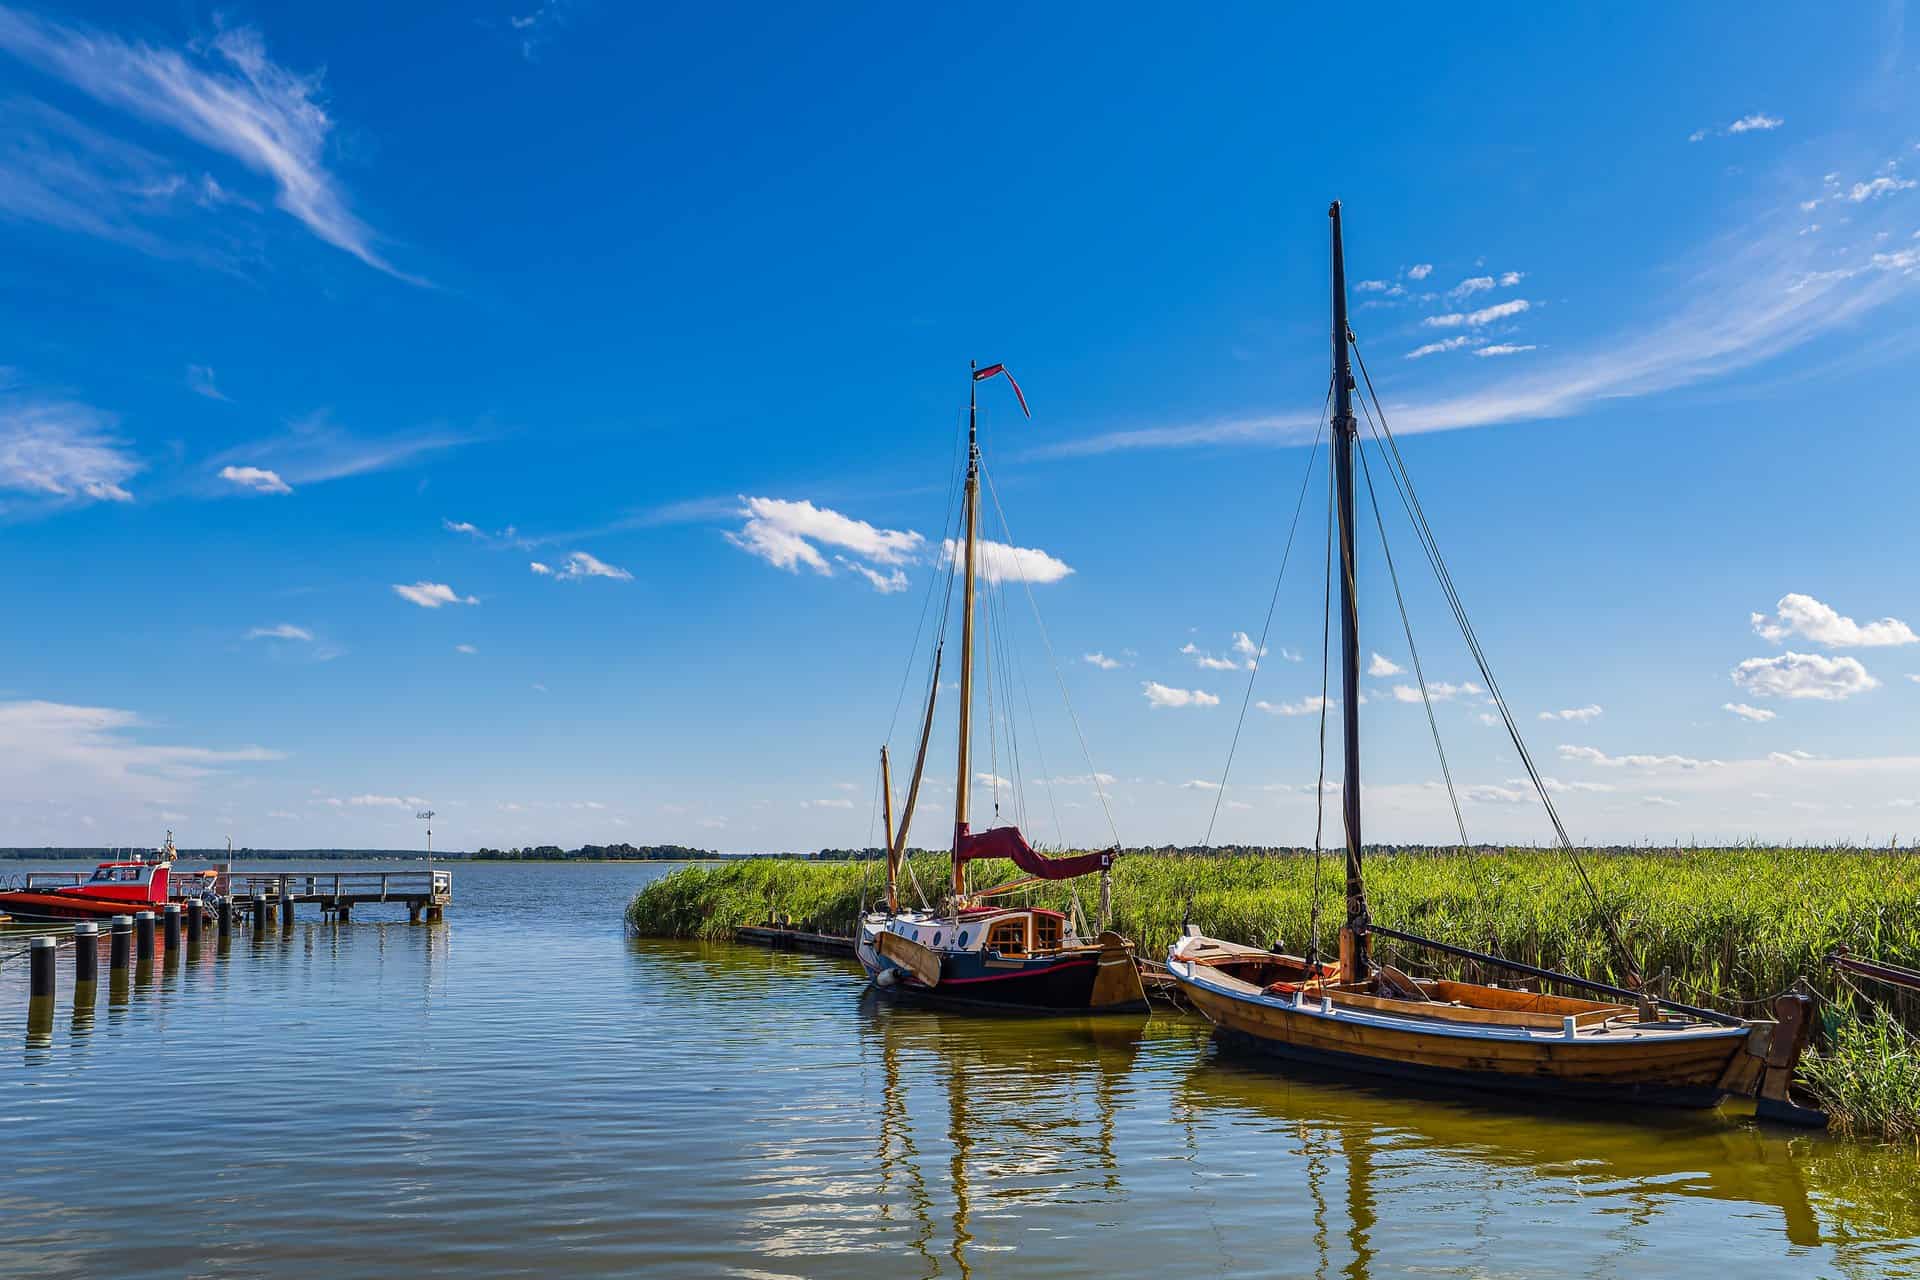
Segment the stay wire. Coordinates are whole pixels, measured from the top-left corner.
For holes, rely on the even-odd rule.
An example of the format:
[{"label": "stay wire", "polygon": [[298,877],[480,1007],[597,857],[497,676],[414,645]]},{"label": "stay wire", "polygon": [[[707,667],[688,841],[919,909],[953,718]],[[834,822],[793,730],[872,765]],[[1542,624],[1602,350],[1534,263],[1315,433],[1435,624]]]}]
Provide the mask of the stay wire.
[{"label": "stay wire", "polygon": [[1315,791],[1316,814],[1309,947],[1309,962],[1317,965],[1320,952],[1322,888],[1322,866],[1328,694],[1329,685],[1331,597],[1334,529],[1334,476],[1331,466],[1329,470],[1324,583],[1323,589],[1322,688],[1319,707],[1318,764]]},{"label": "stay wire", "polygon": [[1382,453],[1390,457],[1396,485],[1458,625],[1533,786],[1542,801],[1563,851],[1573,866],[1608,935],[1608,940],[1627,969],[1628,985],[1638,987],[1643,980],[1639,964],[1619,934],[1616,921],[1599,896],[1573,844],[1521,734],[1469,620],[1412,484],[1411,476],[1389,426],[1356,340],[1350,332],[1348,338],[1379,421],[1378,429],[1387,443]]},{"label": "stay wire", "polygon": [[1319,453],[1320,442],[1325,429],[1333,387],[1330,379],[1322,414],[1309,454],[1280,566],[1276,576],[1259,641],[1249,662],[1249,674],[1229,750],[1202,845],[1203,850],[1209,848],[1250,704],[1260,664],[1267,651],[1267,642],[1304,502]]}]

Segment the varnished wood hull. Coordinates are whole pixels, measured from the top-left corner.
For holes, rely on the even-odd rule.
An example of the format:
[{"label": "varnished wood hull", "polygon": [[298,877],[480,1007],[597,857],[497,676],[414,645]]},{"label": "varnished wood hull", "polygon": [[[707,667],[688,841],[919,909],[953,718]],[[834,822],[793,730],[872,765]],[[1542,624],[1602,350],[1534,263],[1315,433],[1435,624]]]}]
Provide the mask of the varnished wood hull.
[{"label": "varnished wood hull", "polygon": [[1524,1034],[1443,1034],[1440,1029],[1407,1029],[1341,1011],[1332,1016],[1285,1007],[1280,1002],[1241,996],[1183,979],[1181,993],[1214,1022],[1226,1042],[1279,1058],[1441,1087],[1529,1093],[1575,1101],[1624,1100],[1667,1106],[1705,1108],[1717,1105],[1725,1095],[1720,1082],[1745,1042],[1745,1028],[1716,1028],[1700,1032],[1611,1040],[1602,1037],[1562,1039]]}]

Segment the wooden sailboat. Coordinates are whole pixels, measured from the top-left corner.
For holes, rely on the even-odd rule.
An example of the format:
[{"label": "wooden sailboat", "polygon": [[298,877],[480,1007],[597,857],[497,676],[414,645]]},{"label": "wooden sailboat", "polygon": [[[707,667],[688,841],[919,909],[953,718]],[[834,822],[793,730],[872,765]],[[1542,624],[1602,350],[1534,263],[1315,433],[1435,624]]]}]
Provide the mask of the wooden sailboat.
[{"label": "wooden sailboat", "polygon": [[[899,826],[894,824],[887,752],[881,752],[886,838],[886,907],[863,916],[855,950],[876,990],[932,1002],[1015,1011],[1143,1011],[1148,1006],[1132,943],[1105,928],[1091,941],[1080,938],[1075,920],[1059,910],[993,904],[991,899],[1032,884],[1100,873],[1104,898],[1115,850],[1052,858],[1033,849],[1015,824],[973,832],[969,816],[980,483],[977,389],[980,382],[1005,374],[1025,409],[1025,399],[1002,364],[972,369],[964,494],[963,595],[955,807],[950,886],[944,901],[917,911],[901,909],[900,870],[924,772],[939,683],[941,649],[936,647],[916,759]],[[1006,883],[976,890],[969,885],[968,864],[984,858],[1007,858],[1024,874]]]},{"label": "wooden sailboat", "polygon": [[[1369,918],[1363,866],[1359,732],[1360,654],[1356,597],[1354,456],[1358,432],[1353,406],[1340,205],[1332,207],[1332,451],[1340,570],[1341,715],[1343,723],[1346,915],[1336,964],[1210,938],[1192,928],[1170,949],[1168,965],[1184,996],[1230,1038],[1278,1056],[1358,1072],[1452,1086],[1534,1092],[1552,1099],[1623,1099],[1681,1106],[1713,1106],[1729,1093],[1757,1094],[1763,1104],[1789,1111],[1785,1093],[1806,1031],[1805,1000],[1791,995],[1776,1001],[1777,1021],[1757,1022],[1656,998],[1640,986],[1629,956],[1630,988],[1527,966],[1376,925]],[[1373,959],[1371,941],[1379,935],[1600,997],[1594,999],[1465,982],[1417,979]]]}]

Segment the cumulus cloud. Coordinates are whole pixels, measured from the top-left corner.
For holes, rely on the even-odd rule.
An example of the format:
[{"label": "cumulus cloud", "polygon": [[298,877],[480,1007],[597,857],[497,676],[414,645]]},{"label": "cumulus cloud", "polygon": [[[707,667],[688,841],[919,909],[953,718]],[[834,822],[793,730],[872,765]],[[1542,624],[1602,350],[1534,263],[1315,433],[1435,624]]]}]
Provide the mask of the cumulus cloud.
[{"label": "cumulus cloud", "polygon": [[1082,661],[1101,670],[1114,670],[1120,668],[1123,664],[1118,660],[1109,657],[1102,652],[1095,651],[1083,655]]},{"label": "cumulus cloud", "polygon": [[[995,583],[1005,582],[1054,583],[1070,575],[1075,571],[1064,562],[1040,549],[1018,547],[982,538],[976,542],[976,569],[983,580]],[[948,538],[943,544],[943,553],[957,565],[964,559],[964,544]]]},{"label": "cumulus cloud", "polygon": [[453,604],[477,605],[479,601],[473,596],[460,596],[447,584],[422,581],[410,585],[392,584],[392,590],[402,598],[423,608],[436,609],[444,605]]},{"label": "cumulus cloud", "polygon": [[1219,705],[1220,699],[1215,695],[1199,690],[1191,690],[1171,687],[1152,681],[1144,681],[1142,685],[1143,693],[1152,708],[1210,707]]},{"label": "cumulus cloud", "polygon": [[1756,633],[1769,641],[1780,643],[1795,635],[1830,648],[1898,646],[1920,642],[1920,637],[1903,621],[1890,617],[1863,624],[1840,614],[1830,606],[1803,593],[1789,593],[1778,600],[1775,614],[1752,613],[1751,622]]},{"label": "cumulus cloud", "polygon": [[1878,687],[1879,681],[1870,675],[1858,660],[1850,657],[1837,658],[1789,651],[1775,658],[1754,658],[1743,661],[1732,671],[1732,679],[1743,690],[1756,696],[1836,701],[1845,699]]},{"label": "cumulus cloud", "polygon": [[1410,278],[1417,281],[1424,280],[1430,275],[1433,269],[1433,264],[1427,263],[1420,263],[1407,268],[1406,275]]},{"label": "cumulus cloud", "polygon": [[1743,703],[1727,702],[1722,709],[1738,717],[1752,722],[1763,723],[1772,720],[1776,717],[1776,713],[1770,709],[1759,708]]},{"label": "cumulus cloud", "polygon": [[1366,673],[1371,677],[1378,678],[1385,678],[1401,674],[1405,671],[1401,666],[1376,651],[1371,653]]},{"label": "cumulus cloud", "polygon": [[[1429,682],[1426,687],[1428,698],[1434,702],[1442,702],[1461,697],[1483,695],[1485,690],[1472,681],[1458,683],[1442,682]],[[1401,684],[1393,687],[1392,693],[1397,702],[1418,703],[1423,700],[1419,686]]]},{"label": "cumulus cloud", "polygon": [[1590,704],[1583,707],[1541,712],[1538,717],[1542,720],[1557,721],[1585,722],[1596,718],[1603,714],[1603,708],[1596,704]]},{"label": "cumulus cloud", "polygon": [[561,579],[605,578],[618,581],[630,581],[634,577],[629,571],[606,563],[583,551],[569,552],[555,576]]},{"label": "cumulus cloud", "polygon": [[291,494],[293,490],[276,471],[259,467],[226,465],[218,472],[219,478],[243,489],[262,494]]},{"label": "cumulus cloud", "polygon": [[[833,576],[835,562],[851,570],[883,594],[901,591],[908,585],[902,565],[915,560],[923,549],[924,537],[915,531],[884,529],[807,501],[742,496],[739,514],[748,517],[744,526],[725,535],[732,544],[776,567],[796,573],[803,565],[822,576]],[[830,559],[821,546],[839,548],[859,559],[836,553]]]}]

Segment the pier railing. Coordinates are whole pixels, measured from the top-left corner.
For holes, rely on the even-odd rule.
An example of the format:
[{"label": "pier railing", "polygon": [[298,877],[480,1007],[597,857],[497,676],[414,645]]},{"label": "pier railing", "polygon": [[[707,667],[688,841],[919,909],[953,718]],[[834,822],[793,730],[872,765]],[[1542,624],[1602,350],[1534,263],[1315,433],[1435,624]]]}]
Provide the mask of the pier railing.
[{"label": "pier railing", "polygon": [[345,901],[356,905],[377,902],[425,902],[445,905],[451,898],[452,872],[447,870],[423,870],[419,871],[237,872],[222,876],[219,889],[232,898],[249,899],[256,896],[275,901],[290,898],[297,901]]}]

